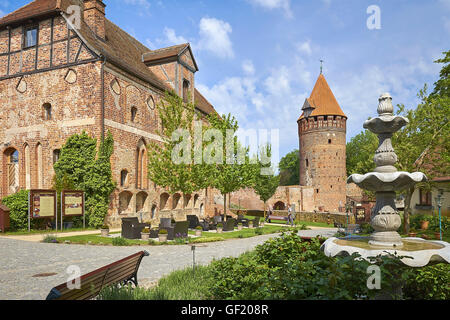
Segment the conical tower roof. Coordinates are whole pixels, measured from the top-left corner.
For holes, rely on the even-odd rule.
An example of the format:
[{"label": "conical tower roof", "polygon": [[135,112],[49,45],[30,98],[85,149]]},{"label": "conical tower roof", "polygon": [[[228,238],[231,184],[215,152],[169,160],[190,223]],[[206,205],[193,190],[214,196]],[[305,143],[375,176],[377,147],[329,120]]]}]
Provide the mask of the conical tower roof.
[{"label": "conical tower roof", "polygon": [[[307,116],[320,116],[335,115],[345,117],[347,117],[342,110],[338,103],[325,78],[321,73],[317,80],[310,97],[306,99],[304,107],[302,108],[303,110],[313,108],[312,112]],[[299,119],[299,120],[303,118],[306,112],[303,112]]]}]

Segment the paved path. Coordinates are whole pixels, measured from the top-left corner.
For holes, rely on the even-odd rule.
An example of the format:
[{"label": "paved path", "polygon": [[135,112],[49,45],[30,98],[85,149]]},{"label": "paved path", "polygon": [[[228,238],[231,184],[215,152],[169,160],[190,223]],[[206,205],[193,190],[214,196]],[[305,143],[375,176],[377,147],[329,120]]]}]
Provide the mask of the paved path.
[{"label": "paved path", "polygon": [[[57,237],[66,237],[82,235],[86,235],[101,234],[101,230],[91,230],[87,231],[80,231],[72,232],[54,233],[51,232],[47,233],[33,234],[15,235],[11,235],[5,236],[0,234],[0,239],[4,238],[5,239],[10,239],[27,241],[34,242],[41,242],[44,238],[45,236],[49,234],[53,235]],[[121,231],[120,227],[115,229],[111,229],[109,233],[115,232],[119,232]]]},{"label": "paved path", "polygon": [[[0,238],[0,300],[11,300],[15,299],[34,300],[45,299],[51,288],[66,281],[69,275],[65,272],[69,265],[79,265],[82,275],[86,273],[142,250],[148,251],[151,255],[143,259],[137,278],[143,283],[155,282],[163,276],[168,274],[172,271],[192,265],[192,254],[191,247],[186,245],[125,247],[80,245],[50,244],[6,238]],[[198,247],[196,251],[196,262],[200,264],[207,264],[214,259],[230,256],[237,256],[252,249],[256,246],[277,235],[272,234],[243,239],[238,239],[202,244],[206,247]],[[315,236],[319,234],[327,237],[333,235],[337,229],[322,229],[314,228],[314,230],[299,231],[302,236]],[[48,277],[32,277],[40,273],[56,273],[56,275]]]}]

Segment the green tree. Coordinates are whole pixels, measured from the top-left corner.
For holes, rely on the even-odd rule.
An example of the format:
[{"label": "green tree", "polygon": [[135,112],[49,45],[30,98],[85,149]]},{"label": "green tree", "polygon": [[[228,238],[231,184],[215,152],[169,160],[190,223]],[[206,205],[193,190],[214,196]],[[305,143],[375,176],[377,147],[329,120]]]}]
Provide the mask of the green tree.
[{"label": "green tree", "polygon": [[283,156],[279,162],[280,178],[280,185],[282,186],[295,185],[299,185],[300,178],[299,177],[299,150],[297,149]]},{"label": "green tree", "polygon": [[428,182],[415,185],[404,191],[405,195],[404,226],[405,232],[409,232],[410,223],[409,219],[411,212],[411,202],[412,196],[416,188],[421,187],[428,189],[432,188],[433,184],[432,179],[438,176],[446,176],[450,175],[450,126],[449,122],[450,108],[450,97],[430,95],[426,96],[426,86],[420,93],[421,102],[415,110],[406,110],[403,105],[399,105],[399,109],[398,113],[408,118],[409,124],[394,135],[393,140],[394,147],[398,156],[397,168],[402,171],[413,172],[417,171],[425,173],[428,178]]},{"label": "green tree", "polygon": [[113,152],[113,147],[114,143],[112,135],[109,131],[104,141],[100,143],[99,151],[97,153],[97,140],[91,137],[84,131],[80,134],[76,134],[70,137],[62,148],[60,158],[54,165],[55,174],[54,181],[54,188],[60,189],[69,187],[84,191],[86,202],[86,219],[88,224],[92,227],[98,227],[102,225],[108,212],[111,194],[114,190],[115,184],[112,178],[112,173],[110,159]]},{"label": "green tree", "polygon": [[377,136],[373,133],[368,130],[365,130],[355,136],[347,143],[346,148],[346,163],[347,175],[349,176],[352,174],[364,174],[373,171],[375,168],[375,164],[373,158],[378,147],[379,142]]},{"label": "green tree", "polygon": [[280,176],[274,175],[274,171],[270,164],[266,164],[261,160],[265,157],[271,158],[272,154],[270,144],[263,147],[266,150],[261,150],[260,156],[258,158],[258,164],[259,172],[256,173],[252,186],[256,193],[264,203],[264,219],[266,215],[266,204],[269,199],[273,196],[277,189],[279,185],[280,181]]},{"label": "green tree", "polygon": [[407,110],[404,105],[399,105],[399,109],[398,113],[408,118],[409,124],[394,135],[393,142],[399,159],[397,165],[398,168],[403,171],[420,171],[426,174],[429,182],[416,185],[406,190],[404,218],[404,224],[405,232],[409,232],[410,225],[411,203],[411,199],[414,192],[417,187],[424,187],[428,189],[432,188],[433,184],[433,177],[450,175],[450,126],[449,122],[450,108],[450,51],[444,52],[445,57],[434,62],[444,64],[440,72],[440,78],[435,84],[433,92],[427,96],[427,85],[420,91],[418,96],[421,101],[415,110]]},{"label": "green tree", "polygon": [[[148,178],[158,185],[168,189],[171,194],[178,192],[182,192],[186,194],[190,194],[195,191],[207,188],[210,182],[210,174],[205,170],[210,169],[201,162],[199,163],[194,161],[196,155],[195,151],[197,146],[201,151],[203,144],[201,137],[196,136],[195,125],[199,125],[200,134],[205,127],[200,120],[194,122],[195,116],[195,106],[191,103],[184,103],[180,97],[173,93],[166,92],[165,97],[157,106],[163,129],[158,132],[163,141],[159,142],[153,141],[147,146],[148,150]],[[194,145],[200,141],[200,146]]]},{"label": "green tree", "polygon": [[[207,145],[205,150],[211,150],[206,152],[206,157],[210,158],[207,165],[207,171],[211,179],[212,186],[219,190],[224,197],[224,216],[226,220],[226,199],[228,194],[243,188],[252,186],[258,169],[257,161],[251,162],[249,154],[249,148],[243,147],[239,142],[235,134],[239,127],[236,118],[230,114],[219,116],[215,114],[208,115],[208,121],[210,125],[209,129],[214,129],[216,134],[211,137],[209,145]],[[227,142],[231,146],[227,148]]]}]

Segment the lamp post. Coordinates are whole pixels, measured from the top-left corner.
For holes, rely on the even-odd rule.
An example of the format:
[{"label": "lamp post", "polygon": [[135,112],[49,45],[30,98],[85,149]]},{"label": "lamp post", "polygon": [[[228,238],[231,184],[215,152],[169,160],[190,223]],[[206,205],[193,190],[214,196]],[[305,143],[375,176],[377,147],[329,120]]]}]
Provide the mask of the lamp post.
[{"label": "lamp post", "polygon": [[351,207],[350,203],[347,202],[345,206],[346,208],[347,223],[347,227],[348,227],[349,221],[349,213],[352,207]]},{"label": "lamp post", "polygon": [[443,197],[444,198],[440,192],[435,199],[436,203],[438,207],[439,217],[439,223],[440,239],[442,242],[442,234],[441,217],[441,210]]}]

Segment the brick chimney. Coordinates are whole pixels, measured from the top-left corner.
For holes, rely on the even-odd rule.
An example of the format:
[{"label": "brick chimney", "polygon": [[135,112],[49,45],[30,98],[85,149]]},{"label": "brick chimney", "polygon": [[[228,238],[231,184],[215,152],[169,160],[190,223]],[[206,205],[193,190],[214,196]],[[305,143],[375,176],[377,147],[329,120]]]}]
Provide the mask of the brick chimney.
[{"label": "brick chimney", "polygon": [[102,0],[84,0],[84,20],[94,33],[101,39],[105,40],[105,9],[106,5],[104,4]]}]

